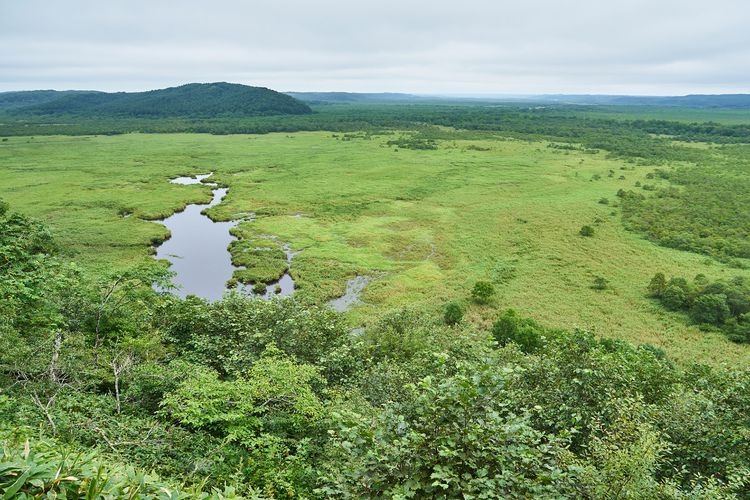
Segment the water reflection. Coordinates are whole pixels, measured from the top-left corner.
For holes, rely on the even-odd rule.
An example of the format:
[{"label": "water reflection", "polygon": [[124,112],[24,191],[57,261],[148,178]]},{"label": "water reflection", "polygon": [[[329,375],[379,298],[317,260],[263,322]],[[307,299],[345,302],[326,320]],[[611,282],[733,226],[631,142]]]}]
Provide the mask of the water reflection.
[{"label": "water reflection", "polygon": [[[179,287],[175,292],[179,296],[195,295],[211,300],[216,300],[221,298],[226,289],[226,283],[232,276],[234,269],[228,249],[229,244],[235,238],[228,233],[231,228],[237,225],[238,221],[215,222],[201,212],[206,209],[218,205],[227,193],[228,188],[217,188],[212,191],[213,197],[209,204],[190,204],[181,212],[176,213],[165,219],[158,221],[169,229],[172,236],[158,247],[155,255],[156,259],[167,259],[171,264],[171,270],[176,273],[173,279],[174,284]],[[197,184],[211,175],[207,174],[192,178],[182,177],[170,181],[179,184]]]},{"label": "water reflection", "polygon": [[[233,266],[228,248],[231,242],[237,238],[230,234],[230,229],[237,225],[240,221],[215,222],[202,213],[205,209],[218,205],[228,193],[228,188],[215,187],[212,191],[212,200],[207,204],[190,204],[182,211],[158,221],[169,229],[171,237],[156,248],[155,258],[168,260],[171,264],[171,270],[175,272],[173,282],[178,288],[174,293],[180,296],[195,295],[212,301],[220,299],[227,290],[226,285],[237,268]],[[293,295],[295,288],[294,281],[288,271],[277,281],[267,285],[264,294],[254,294],[251,286],[239,285],[237,289],[243,293],[265,299]],[[203,184],[213,186],[218,184],[206,182],[212,173],[170,179],[171,183],[185,185]],[[287,262],[290,266],[293,258],[298,253],[291,250],[287,244],[282,247],[287,257]]]},{"label": "water reflection", "polygon": [[370,283],[371,277],[363,275],[348,280],[346,287],[345,294],[338,298],[332,300],[328,302],[329,307],[338,312],[344,312],[361,303],[360,296],[366,285]]}]

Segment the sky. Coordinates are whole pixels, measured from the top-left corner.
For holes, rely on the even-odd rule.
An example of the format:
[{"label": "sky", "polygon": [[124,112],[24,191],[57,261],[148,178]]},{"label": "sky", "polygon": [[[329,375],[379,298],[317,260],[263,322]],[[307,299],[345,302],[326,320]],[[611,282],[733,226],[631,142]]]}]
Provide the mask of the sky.
[{"label": "sky", "polygon": [[692,93],[750,93],[750,4],[745,0],[464,0],[460,1],[386,0],[249,0],[245,1],[143,0],[0,0],[0,91],[36,89],[91,89],[111,91],[137,91],[197,82],[227,81],[288,91],[401,92],[427,94],[476,95],[566,93],[657,95],[682,95]]}]

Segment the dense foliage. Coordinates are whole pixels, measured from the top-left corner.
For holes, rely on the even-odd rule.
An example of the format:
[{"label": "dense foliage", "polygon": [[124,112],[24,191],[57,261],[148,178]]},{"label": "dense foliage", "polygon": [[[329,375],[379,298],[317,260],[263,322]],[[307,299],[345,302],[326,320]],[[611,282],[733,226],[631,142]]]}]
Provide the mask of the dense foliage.
[{"label": "dense foliage", "polygon": [[741,277],[736,277],[728,282],[718,281],[710,282],[702,275],[697,275],[691,284],[686,278],[676,277],[667,280],[663,273],[658,273],[652,278],[648,288],[650,295],[660,300],[663,305],[670,310],[687,312],[695,323],[708,327],[720,328],[732,341],[750,343],[750,283]]},{"label": "dense foliage", "polygon": [[61,444],[52,439],[36,439],[30,429],[21,427],[12,430],[0,429],[0,441],[2,445],[0,452],[0,492],[7,498],[129,498],[171,500],[192,498],[217,500],[237,498],[235,490],[229,486],[220,490],[202,491],[200,486],[184,489],[176,489],[155,476],[146,474],[131,467],[105,461],[94,451],[82,452]]},{"label": "dense foliage", "polygon": [[656,348],[597,338],[589,332],[547,329],[510,311],[500,316],[490,332],[414,310],[400,310],[384,315],[360,335],[353,335],[335,313],[282,300],[266,302],[231,294],[213,304],[194,297],[183,300],[154,292],[148,284],[164,280],[164,269],[145,267],[110,276],[89,276],[54,255],[55,247],[42,225],[4,209],[0,221],[0,289],[3,311],[0,327],[0,438],[3,448],[0,494],[128,495],[137,490],[142,497],[349,497],[622,498],[746,498],[750,493],[750,416],[750,374],[745,370],[676,367]]},{"label": "dense foliage", "polygon": [[[206,84],[190,84],[164,89],[133,93],[77,92],[62,92],[56,95],[49,92],[43,94],[22,92],[15,95],[0,95],[0,106],[4,100],[6,109],[12,109],[12,114],[18,116],[53,116],[68,115],[85,118],[119,117],[126,118],[188,117],[194,118],[235,117],[303,114],[312,112],[307,105],[289,96],[269,89],[221,82]],[[25,102],[29,104],[21,106]]]},{"label": "dense foliage", "polygon": [[[669,184],[655,188],[651,194],[635,191],[628,191],[621,193],[624,221],[632,228],[645,234],[650,238],[665,246],[707,254],[728,261],[738,258],[750,258],[750,206],[747,202],[747,195],[750,185],[748,174],[750,167],[750,149],[746,146],[727,146],[718,151],[713,151],[698,165],[684,165],[672,170],[657,169],[654,178],[667,180]],[[737,265],[745,265],[737,260]]]}]

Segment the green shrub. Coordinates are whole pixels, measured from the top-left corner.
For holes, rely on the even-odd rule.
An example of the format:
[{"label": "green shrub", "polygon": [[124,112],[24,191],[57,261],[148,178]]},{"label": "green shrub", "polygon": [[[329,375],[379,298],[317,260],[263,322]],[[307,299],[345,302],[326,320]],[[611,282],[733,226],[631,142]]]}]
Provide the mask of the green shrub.
[{"label": "green shrub", "polygon": [[461,373],[448,377],[425,377],[411,385],[412,400],[408,410],[396,408],[371,415],[349,409],[335,414],[335,426],[330,433],[331,449],[339,463],[327,463],[323,485],[318,492],[321,497],[336,498],[562,498],[575,496],[573,486],[575,481],[564,463],[565,443],[563,439],[545,434],[533,428],[527,415],[514,413],[506,403],[514,395],[506,390],[508,375],[492,366],[477,366],[468,374]]},{"label": "green shrub", "polygon": [[180,491],[162,482],[158,477],[138,471],[133,468],[105,462],[94,451],[82,452],[62,446],[53,441],[33,439],[23,436],[24,428],[11,431],[0,431],[0,493],[4,499],[19,498],[127,498],[154,499],[179,498],[208,498],[221,499],[234,497],[234,490],[228,487],[221,491],[215,490],[211,493],[202,493],[198,490]]},{"label": "green shrub", "polygon": [[471,294],[472,299],[478,303],[482,304],[486,304],[490,302],[492,298],[495,294],[495,289],[491,282],[484,281],[478,281],[473,288]]},{"label": "green shrub", "polygon": [[728,323],[728,336],[732,341],[740,343],[750,343],[750,313],[742,314],[738,319],[732,318]]},{"label": "green shrub", "polygon": [[583,225],[585,226],[582,226],[579,232],[580,235],[586,237],[592,237],[594,234],[594,229],[592,226],[588,225]]},{"label": "green shrub", "polygon": [[661,297],[663,294],[667,286],[666,279],[664,274],[658,271],[651,280],[648,286],[648,292],[651,297]]},{"label": "green shrub", "polygon": [[464,312],[461,304],[455,301],[453,301],[448,303],[445,307],[444,314],[444,319],[445,323],[449,325],[453,325],[457,324],[461,322],[463,318]]},{"label": "green shrub", "polygon": [[597,290],[604,290],[608,288],[609,282],[608,280],[603,277],[599,276],[597,276],[593,281],[591,288]]},{"label": "green shrub", "polygon": [[675,285],[668,285],[664,291],[662,297],[662,302],[668,309],[676,311],[681,309],[687,304],[687,295],[684,289]]},{"label": "green shrub", "polygon": [[512,342],[518,345],[523,352],[527,353],[536,351],[543,345],[545,332],[543,328],[531,319],[520,318],[513,309],[508,309],[497,319],[493,325],[492,330],[493,337],[499,344],[504,345]]},{"label": "green shrub", "polygon": [[691,314],[696,323],[700,323],[716,325],[722,324],[730,317],[730,311],[727,303],[727,299],[726,295],[720,294],[704,294],[696,298],[691,308]]}]

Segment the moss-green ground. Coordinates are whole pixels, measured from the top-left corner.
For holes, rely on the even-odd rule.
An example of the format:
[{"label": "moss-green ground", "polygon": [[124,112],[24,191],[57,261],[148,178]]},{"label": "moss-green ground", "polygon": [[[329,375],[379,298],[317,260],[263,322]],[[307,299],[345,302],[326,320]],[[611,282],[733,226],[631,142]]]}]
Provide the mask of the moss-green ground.
[{"label": "moss-green ground", "polygon": [[[189,203],[209,201],[210,187],[172,185],[166,180],[177,175],[215,172],[213,179],[231,188],[224,202],[209,211],[215,219],[240,218],[253,211],[258,218],[239,224],[237,234],[247,239],[273,234],[300,252],[291,266],[302,299],[321,302],[342,294],[347,280],[359,273],[378,277],[362,295],[366,304],[348,314],[354,325],[387,308],[411,303],[438,309],[447,299],[465,299],[476,280],[494,281],[498,293],[491,306],[469,306],[468,319],[480,323],[490,323],[500,309],[511,307],[550,326],[593,328],[598,334],[659,345],[678,360],[737,364],[750,362],[750,349],[726,341],[721,335],[703,333],[645,297],[645,287],[654,272],[691,277],[701,272],[712,279],[750,273],[731,269],[704,256],[659,247],[622,228],[615,192],[643,181],[653,167],[627,164],[598,154],[549,148],[547,143],[497,139],[440,142],[437,150],[397,150],[385,144],[393,135],[342,140],[329,133],[311,133],[217,136],[188,134],[81,137],[12,137],[0,144],[0,195],[19,211],[44,219],[53,229],[59,241],[83,263],[93,269],[124,266],[149,257],[149,243],[166,237],[165,227],[143,219],[165,216]],[[597,275],[609,279],[609,290],[597,291],[590,286]],[[584,238],[577,233],[584,223],[595,227],[595,236]],[[273,272],[278,263],[258,262],[258,274]],[[609,205],[597,203],[606,196]]]}]

